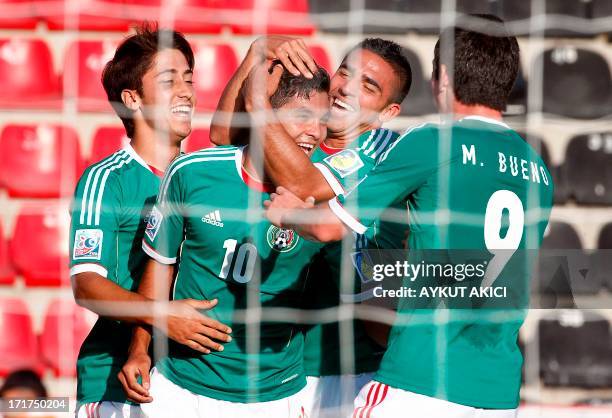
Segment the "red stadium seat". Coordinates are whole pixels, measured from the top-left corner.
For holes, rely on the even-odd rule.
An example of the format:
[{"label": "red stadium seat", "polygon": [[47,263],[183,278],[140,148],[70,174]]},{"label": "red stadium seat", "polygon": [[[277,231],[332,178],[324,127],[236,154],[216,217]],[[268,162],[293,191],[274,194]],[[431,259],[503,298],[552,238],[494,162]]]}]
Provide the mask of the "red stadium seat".
[{"label": "red stadium seat", "polygon": [[0,334],[3,338],[0,338],[0,376],[5,376],[12,371],[23,368],[27,368],[40,369],[40,364],[38,358],[38,353],[37,340],[32,327],[32,321],[27,306],[22,300],[15,298],[0,298]]},{"label": "red stadium seat", "polygon": [[333,75],[336,69],[333,64],[327,52],[323,46],[317,45],[309,45],[308,47],[313,57],[317,64],[325,69],[331,77]]},{"label": "red stadium seat", "polygon": [[172,1],[164,0],[125,0],[126,12],[131,22],[136,23],[145,20],[159,22],[161,27],[172,27],[181,32],[196,33],[219,33],[223,27],[222,23],[223,19],[221,14],[226,2],[225,0],[176,0]]},{"label": "red stadium seat", "polygon": [[7,29],[35,29],[37,22],[35,9],[31,0],[0,0],[0,8],[2,11],[2,17],[0,17],[0,28]]},{"label": "red stadium seat", "polygon": [[52,108],[58,108],[61,104],[58,79],[54,71],[51,53],[46,43],[38,39],[0,39],[0,89],[2,93],[0,99],[0,107],[5,109]]},{"label": "red stadium seat", "polygon": [[98,31],[127,31],[129,28],[129,21],[126,16],[126,9],[124,5],[124,0],[81,0],[77,2],[72,2],[70,11],[66,14],[66,0],[40,0],[37,4],[37,12],[47,23],[48,28],[52,30],[59,30],[72,29]]},{"label": "red stadium seat", "polygon": [[25,280],[26,286],[60,286],[69,284],[68,259],[69,224],[70,222],[68,208],[48,203],[45,207],[39,206],[22,209],[17,219],[12,239],[10,243],[10,250],[15,267]]},{"label": "red stadium seat", "polygon": [[121,148],[130,141],[125,131],[124,127],[112,126],[105,126],[97,129],[96,133],[94,135],[92,149],[89,160],[89,164],[92,164],[105,158]]},{"label": "red stadium seat", "polygon": [[236,33],[243,34],[263,33],[278,34],[311,35],[315,29],[309,15],[308,0],[235,0],[227,3],[229,11],[233,12],[231,22],[232,31]]},{"label": "red stadium seat", "polygon": [[0,183],[7,189],[10,196],[15,197],[51,198],[72,194],[76,181],[82,170],[83,166],[79,142],[76,132],[71,128],[53,124],[42,124],[36,125],[6,125],[0,136]]},{"label": "red stadium seat", "polygon": [[79,111],[92,112],[113,111],[101,82],[101,74],[106,63],[111,60],[118,43],[111,41],[81,40],[71,44],[67,51],[64,66],[63,87],[65,97],[78,100],[78,107]]},{"label": "red stadium seat", "polygon": [[50,302],[45,315],[43,330],[39,340],[40,351],[43,362],[52,369],[56,376],[76,377],[76,362],[81,345],[93,326],[86,320],[86,310],[71,300],[54,299]]},{"label": "red stadium seat", "polygon": [[226,85],[238,66],[238,59],[234,50],[231,46],[226,44],[204,43],[194,44],[195,56],[195,65],[194,84],[198,100],[197,107],[198,110],[211,111],[215,109],[222,92]]},{"label": "red stadium seat", "polygon": [[0,222],[0,285],[10,285],[14,283],[15,273],[10,261],[8,250],[8,244],[4,237],[2,229],[2,225]]},{"label": "red stadium seat", "polygon": [[210,134],[209,129],[205,128],[198,128],[193,130],[189,137],[185,141],[185,143],[182,147],[183,150],[188,153],[196,151],[214,146],[210,140]]}]

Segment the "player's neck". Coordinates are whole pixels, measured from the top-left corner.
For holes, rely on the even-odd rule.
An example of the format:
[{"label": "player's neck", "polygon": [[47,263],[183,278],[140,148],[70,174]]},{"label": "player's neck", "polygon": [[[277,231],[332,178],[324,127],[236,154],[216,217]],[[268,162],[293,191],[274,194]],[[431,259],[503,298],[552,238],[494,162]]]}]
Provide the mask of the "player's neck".
[{"label": "player's neck", "polygon": [[354,141],[362,134],[373,129],[375,129],[370,126],[364,126],[353,127],[349,130],[345,131],[333,132],[328,131],[328,134],[326,138],[323,142],[328,148],[334,148],[343,149],[347,147]]},{"label": "player's neck", "polygon": [[263,164],[263,160],[258,164],[254,162],[251,153],[251,146],[246,146],[243,153],[242,166],[244,170],[248,173],[250,177],[257,181],[264,184],[267,180],[264,171]]},{"label": "player's neck", "polygon": [[137,131],[131,141],[131,146],[140,157],[149,165],[163,172],[168,166],[180,153],[180,142],[174,143],[168,140],[163,141],[152,135],[139,135]]},{"label": "player's neck", "polygon": [[453,119],[458,120],[468,116],[476,116],[502,121],[502,112],[482,105],[466,105],[457,101],[453,102]]}]

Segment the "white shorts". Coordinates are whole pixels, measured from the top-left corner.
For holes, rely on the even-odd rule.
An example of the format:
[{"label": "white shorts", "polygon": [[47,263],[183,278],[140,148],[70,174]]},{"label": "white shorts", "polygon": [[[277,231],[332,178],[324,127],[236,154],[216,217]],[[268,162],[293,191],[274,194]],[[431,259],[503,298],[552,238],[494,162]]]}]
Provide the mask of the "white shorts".
[{"label": "white shorts", "polygon": [[102,401],[104,402],[97,402],[82,404],[75,413],[76,418],[139,418],[143,417],[140,407],[137,405],[132,405],[116,402]]},{"label": "white shorts", "polygon": [[394,388],[382,383],[373,380],[364,386],[355,400],[355,408],[351,418],[517,418],[517,409],[498,410],[473,408],[444,400],[418,394],[400,389]]},{"label": "white shorts", "polygon": [[153,399],[152,403],[142,403],[141,408],[145,418],[170,418],[174,417],[187,418],[306,418],[303,403],[303,390],[293,395],[279,400],[251,403],[241,403],[219,400],[196,394],[173,383],[153,368],[151,372],[150,389],[150,394]]},{"label": "white shorts", "polygon": [[316,377],[308,376],[305,391],[305,402],[306,414],[308,418],[337,418],[347,416],[352,412],[354,408],[353,404],[355,398],[363,386],[371,380],[373,373],[363,373],[355,375],[341,375]]}]

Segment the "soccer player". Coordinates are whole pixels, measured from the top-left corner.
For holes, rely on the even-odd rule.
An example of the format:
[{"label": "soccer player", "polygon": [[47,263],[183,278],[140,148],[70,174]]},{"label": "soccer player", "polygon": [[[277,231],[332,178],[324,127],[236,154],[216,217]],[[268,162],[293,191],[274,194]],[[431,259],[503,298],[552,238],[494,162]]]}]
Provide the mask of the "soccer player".
[{"label": "soccer player", "polygon": [[[178,271],[172,291],[173,298],[219,299],[211,314],[232,327],[232,341],[225,345],[223,351],[205,355],[171,342],[167,356],[158,361],[151,374],[151,386],[147,394],[153,401],[141,405],[144,414],[150,418],[178,416],[185,418],[204,416],[208,418],[265,416],[278,417],[300,417],[303,411],[301,392],[305,384],[302,362],[303,337],[290,318],[282,317],[275,321],[261,317],[261,310],[291,308],[299,304],[307,269],[313,255],[318,252],[320,245],[304,240],[292,231],[272,226],[263,215],[263,203],[273,189],[261,166],[256,163],[254,147],[223,146],[200,151],[180,157],[171,164],[161,185],[158,199],[142,245],[151,258],[138,290],[150,296],[154,285],[163,290],[158,295],[168,295],[175,267]],[[329,75],[320,68],[310,79],[285,72],[271,100],[274,111],[283,114],[283,123],[301,152],[309,155],[326,133],[325,121],[329,112]],[[134,337],[129,357],[145,354],[151,336],[139,329]]]},{"label": "soccer player", "polygon": [[[396,133],[380,127],[400,113],[400,105],[411,86],[411,69],[399,46],[393,42],[377,38],[370,38],[361,42],[350,50],[331,79],[330,96],[332,106],[327,126],[327,137],[315,151],[310,160],[295,147],[287,147],[285,141],[290,141],[290,137],[280,121],[268,120],[261,135],[265,138],[265,165],[274,183],[288,188],[302,197],[312,196],[318,200],[326,200],[349,189],[365,176],[398,137]],[[315,324],[305,328],[305,346],[304,367],[308,377],[306,411],[309,417],[339,416],[343,407],[351,409],[354,397],[377,369],[384,349],[370,337],[369,333],[386,334],[378,326],[360,321],[349,321],[353,338],[343,345],[343,351],[352,350],[353,361],[341,364],[340,323]],[[314,63],[303,40],[275,36],[256,40],[223,93],[211,126],[211,140],[220,143],[228,143],[232,137],[232,116],[244,106],[251,111],[271,108],[268,96],[255,99],[256,93],[244,95],[249,103],[240,103],[241,97],[238,92],[249,71],[266,59],[277,59],[294,72],[309,75]],[[353,273],[360,277],[364,272],[354,272],[352,267],[345,270],[348,284],[341,284],[341,265],[342,243],[334,243],[324,247],[309,271],[303,308],[314,310],[337,307],[340,299],[340,287],[346,296],[356,300],[362,280],[357,279],[353,290]],[[388,247],[400,246],[407,226],[390,222],[383,224],[375,241],[386,242]],[[346,247],[358,255],[361,248],[370,245],[362,236],[346,242]],[[316,162],[314,169],[310,161]]]},{"label": "soccer player", "polygon": [[[527,250],[539,247],[550,214],[553,192],[552,179],[540,156],[502,121],[502,113],[519,69],[519,48],[515,38],[506,34],[503,22],[493,15],[470,16],[469,25],[450,28],[443,32],[434,50],[432,85],[440,113],[452,115],[454,120],[442,125],[427,124],[411,129],[400,138],[356,189],[313,210],[286,190],[274,195],[268,214],[275,224],[295,228],[303,235],[320,241],[337,240],[348,231],[368,234],[383,210],[396,202],[407,203],[410,213],[410,254],[426,250],[439,250],[449,258],[457,256],[457,250],[463,249],[490,254],[489,267],[477,283],[484,287],[503,286],[510,292],[525,290],[530,268],[523,264]],[[482,303],[505,309],[469,310],[463,309],[412,309],[415,305],[405,298],[389,338],[389,344],[374,380],[364,387],[355,401],[354,417],[414,418],[515,417],[518,407],[522,358],[517,345],[517,337],[526,306],[489,300]],[[466,301],[448,299],[451,308]],[[451,47],[452,54],[443,54],[440,48]],[[297,225],[305,218],[314,223]]]},{"label": "soccer player", "polygon": [[[103,71],[102,81],[110,102],[123,123],[130,141],[123,149],[87,168],[77,185],[72,209],[70,270],[75,298],[78,303],[99,314],[99,318],[81,348],[77,363],[77,417],[139,417],[139,407],[128,401],[116,376],[126,359],[132,330],[129,322],[153,325],[153,310],[147,299],[135,292],[147,258],[139,244],[146,233],[144,219],[154,203],[164,169],[179,154],[181,141],[191,132],[191,121],[195,100],[192,78],[194,59],[192,49],[183,36],[176,32],[145,27],[123,41]],[[218,348],[218,341],[225,341],[227,334],[216,331],[228,328],[201,314],[196,309],[211,309],[215,301],[175,301],[168,309],[166,334],[182,343],[194,340],[209,348]],[[131,312],[127,309],[141,303]],[[211,342],[208,337],[216,337],[217,341]]]}]

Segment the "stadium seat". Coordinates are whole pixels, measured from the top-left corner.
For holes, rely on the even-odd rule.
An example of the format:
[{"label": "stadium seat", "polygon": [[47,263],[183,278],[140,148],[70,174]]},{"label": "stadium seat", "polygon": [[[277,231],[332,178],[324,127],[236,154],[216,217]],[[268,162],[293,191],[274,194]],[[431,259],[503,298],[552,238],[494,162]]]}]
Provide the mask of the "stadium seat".
[{"label": "stadium seat", "polygon": [[607,319],[598,314],[590,312],[582,312],[578,310],[566,310],[560,314],[539,320],[537,334],[539,339],[540,357],[540,372],[545,385],[552,386],[573,386],[589,388],[608,387],[612,386],[612,339],[610,333],[610,325]]},{"label": "stadium seat", "polygon": [[419,58],[415,52],[407,48],[403,48],[403,52],[410,64],[412,75],[412,83],[408,94],[402,103],[401,110],[401,115],[410,116],[422,115],[436,113],[436,109],[429,79],[425,77]]},{"label": "stadium seat", "polygon": [[12,197],[53,198],[72,194],[77,179],[83,168],[79,140],[75,131],[71,128],[59,125],[42,123],[38,125],[6,125],[0,136],[0,182]]},{"label": "stadium seat", "polygon": [[563,46],[552,49],[548,49],[534,59],[531,75],[543,72],[543,87],[542,108],[543,112],[570,118],[585,119],[591,119],[603,117],[612,114],[612,85],[610,69],[606,59],[597,52],[570,46]]},{"label": "stadium seat", "polygon": [[339,0],[335,1],[321,0],[309,0],[311,17],[317,22],[318,28],[326,32],[337,33],[346,33],[350,31],[358,33],[372,33],[405,34],[409,29],[406,23],[405,11],[407,2],[392,0],[366,0],[362,3],[365,10],[363,14],[364,20],[350,18],[352,0]]},{"label": "stadium seat", "polygon": [[[406,2],[406,11],[410,17],[418,16],[417,22],[418,26],[413,27],[418,32],[428,34],[439,34],[441,27],[441,18],[440,14],[442,10],[443,0],[419,0]],[[489,0],[457,0],[455,4],[455,12],[462,14],[471,14],[475,13],[482,14],[486,14],[491,12],[491,5]]]},{"label": "stadium seat", "polygon": [[571,139],[567,147],[563,169],[569,192],[578,203],[589,204],[612,204],[612,132],[603,132],[580,135]]},{"label": "stadium seat", "polygon": [[577,294],[596,294],[602,289],[602,283],[591,263],[588,255],[584,251],[580,238],[575,230],[571,225],[564,222],[551,221],[545,232],[539,256],[538,269],[535,276],[540,294],[543,298],[540,302],[548,304],[552,303],[557,307],[566,307],[573,306],[574,301],[573,296]]},{"label": "stadium seat", "polygon": [[10,250],[13,262],[18,272],[24,277],[26,286],[60,286],[69,284],[68,261],[69,221],[69,213],[67,208],[47,204],[43,207],[39,205],[22,209],[17,219],[12,239],[10,243]]},{"label": "stadium seat", "polygon": [[234,50],[231,46],[226,44],[204,43],[194,44],[195,56],[195,63],[194,85],[198,100],[197,109],[203,111],[213,111],[216,107],[224,88],[238,66],[238,59]]},{"label": "stadium seat", "polygon": [[113,57],[117,43],[112,41],[80,40],[69,45],[66,55],[64,65],[63,86],[65,98],[76,100],[79,111],[90,112],[113,112],[101,82],[101,74],[106,63]]},{"label": "stadium seat", "polygon": [[40,370],[40,363],[38,359],[38,351],[37,340],[32,327],[32,321],[27,307],[23,300],[15,298],[10,298],[2,297],[0,300],[0,335],[3,335],[0,339],[0,376],[4,377],[12,371],[23,368],[28,368]]},{"label": "stadium seat", "polygon": [[336,68],[333,64],[331,59],[326,49],[321,45],[309,45],[308,47],[311,54],[313,58],[317,64],[325,69],[329,73],[330,77],[334,74]]},{"label": "stadium seat", "polygon": [[315,29],[309,15],[308,0],[233,0],[225,2],[226,12],[230,14],[230,25],[233,32],[240,34],[258,34],[256,33],[303,35],[311,35]]},{"label": "stadium seat", "polygon": [[[514,33],[518,35],[528,35],[531,29],[528,21],[532,16],[532,6],[533,2],[527,1],[499,0],[499,16],[507,22],[514,22],[523,21]],[[545,0],[543,13],[548,17],[555,17],[567,20],[568,18],[583,19],[583,23],[587,23],[586,19],[589,17],[589,1],[577,0]],[[555,37],[571,37],[590,36],[559,22],[549,20],[544,31],[544,36]]]},{"label": "stadium seat", "polygon": [[539,152],[543,161],[548,168],[552,176],[554,185],[554,203],[563,203],[567,201],[567,188],[564,173],[560,166],[553,165],[550,157],[550,153],[546,143],[540,135],[529,134],[519,131],[519,135],[529,143],[533,147],[535,151]]},{"label": "stadium seat", "polygon": [[120,149],[130,141],[123,126],[104,126],[97,129],[94,135],[93,140],[92,149],[89,160],[89,164],[92,164],[105,158]]},{"label": "stadium seat", "polygon": [[42,39],[24,39],[14,38],[12,39],[0,39],[0,88],[2,92],[0,99],[0,107],[7,110],[24,109],[58,109],[61,104],[58,79],[53,68],[52,56],[48,46]]},{"label": "stadium seat", "polygon": [[607,289],[612,292],[612,222],[611,222],[604,225],[599,233],[597,251],[595,252],[593,266],[596,268],[599,278]]},{"label": "stadium seat", "polygon": [[[223,27],[222,23],[230,18],[224,18],[224,7],[228,0],[176,0],[172,1],[162,0],[124,0],[126,12],[126,16],[131,25],[136,24],[144,20],[160,22],[163,27],[172,27],[181,32],[192,33],[219,33]],[[173,21],[169,21],[170,17],[174,17]]]},{"label": "stadium seat", "polygon": [[44,320],[43,330],[39,339],[41,358],[46,365],[51,368],[56,376],[69,377],[76,377],[76,362],[81,345],[93,326],[86,320],[86,310],[78,305],[72,300],[53,299],[47,308]]},{"label": "stadium seat", "polygon": [[0,8],[2,11],[2,17],[0,17],[0,28],[5,29],[25,29],[34,30],[37,24],[36,12],[32,0],[0,0]]},{"label": "stadium seat", "polygon": [[187,138],[185,143],[182,147],[183,151],[188,153],[196,151],[214,146],[210,140],[209,129],[205,128],[197,128],[192,131],[191,135]]},{"label": "stadium seat", "polygon": [[63,30],[76,29],[84,31],[119,31],[124,32],[129,29],[129,21],[127,18],[127,11],[123,0],[82,0],[71,3],[70,13],[66,13],[66,0],[43,0],[36,3],[37,10],[37,14],[42,16],[50,30]]},{"label": "stadium seat", "polygon": [[15,277],[15,273],[10,260],[8,246],[8,242],[5,240],[2,228],[2,224],[0,222],[0,285],[12,285],[14,281]]}]

